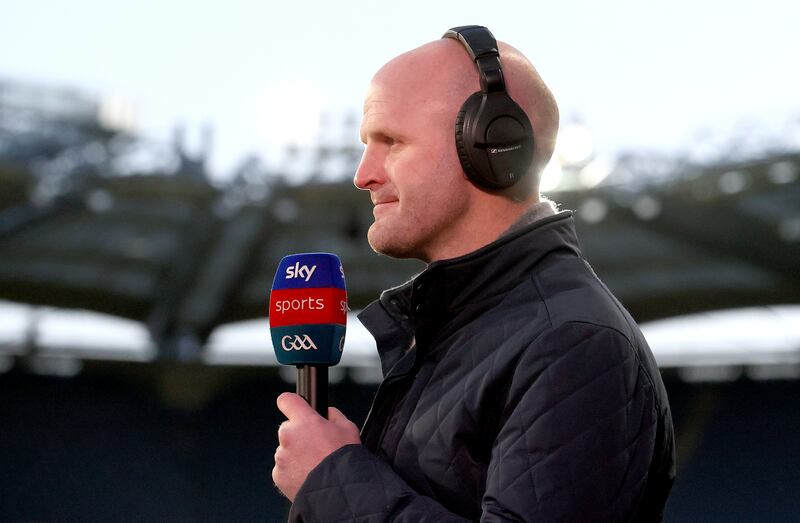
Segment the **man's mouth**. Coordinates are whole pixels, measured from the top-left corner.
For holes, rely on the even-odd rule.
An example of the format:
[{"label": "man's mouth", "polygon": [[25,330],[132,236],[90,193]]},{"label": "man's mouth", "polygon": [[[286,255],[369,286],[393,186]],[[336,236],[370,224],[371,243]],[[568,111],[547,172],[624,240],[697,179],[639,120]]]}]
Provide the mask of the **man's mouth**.
[{"label": "man's mouth", "polygon": [[395,198],[385,198],[383,199],[379,199],[374,202],[373,215],[379,212],[383,209],[387,208],[393,204],[398,203],[398,200]]},{"label": "man's mouth", "polygon": [[382,197],[376,197],[372,199],[373,203],[375,206],[383,204],[390,203],[398,201],[397,197],[391,196],[386,196]]}]

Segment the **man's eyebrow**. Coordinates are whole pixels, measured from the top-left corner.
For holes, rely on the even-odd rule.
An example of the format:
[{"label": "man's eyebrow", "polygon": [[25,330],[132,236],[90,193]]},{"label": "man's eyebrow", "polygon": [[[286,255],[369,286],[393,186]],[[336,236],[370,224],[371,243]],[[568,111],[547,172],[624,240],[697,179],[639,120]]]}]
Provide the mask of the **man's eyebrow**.
[{"label": "man's eyebrow", "polygon": [[384,142],[391,142],[393,143],[405,141],[402,135],[394,130],[383,127],[371,128],[368,132],[361,132],[360,136],[363,143],[366,143],[366,138],[370,138],[377,141]]},{"label": "man's eyebrow", "polygon": [[391,123],[384,118],[382,118],[378,121],[375,120],[379,117],[383,117],[387,114],[383,111],[375,110],[364,116],[359,133],[362,138],[369,137],[376,137],[374,138],[387,137],[396,138],[399,134],[397,129],[391,127]]}]

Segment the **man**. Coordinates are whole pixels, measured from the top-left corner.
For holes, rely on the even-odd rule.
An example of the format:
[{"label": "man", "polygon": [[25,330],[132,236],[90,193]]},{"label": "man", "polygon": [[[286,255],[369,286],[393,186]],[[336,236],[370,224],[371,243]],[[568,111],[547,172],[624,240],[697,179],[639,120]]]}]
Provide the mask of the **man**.
[{"label": "man", "polygon": [[[452,30],[448,36],[395,58],[374,75],[366,100],[360,135],[367,147],[355,177],[356,187],[370,192],[376,218],[368,233],[369,244],[378,252],[397,257],[415,257],[430,263],[426,270],[405,285],[385,292],[359,316],[377,340],[384,376],[362,433],[334,407],[325,421],[298,396],[287,393],[278,397],[278,406],[289,420],[280,426],[273,479],[292,502],[291,521],[659,521],[674,477],[674,448],[672,424],[666,395],[656,364],[637,326],[581,258],[570,212],[558,212],[538,195],[538,177],[553,152],[559,113],[550,92],[525,56],[501,42],[498,63],[495,41],[487,29],[473,26]],[[473,137],[477,112],[462,103],[478,90],[474,104],[490,99],[511,115],[487,118],[485,136]],[[509,128],[499,131],[488,128],[508,116]],[[507,93],[526,114],[529,124],[505,98]],[[506,166],[505,153],[519,156]]]}]

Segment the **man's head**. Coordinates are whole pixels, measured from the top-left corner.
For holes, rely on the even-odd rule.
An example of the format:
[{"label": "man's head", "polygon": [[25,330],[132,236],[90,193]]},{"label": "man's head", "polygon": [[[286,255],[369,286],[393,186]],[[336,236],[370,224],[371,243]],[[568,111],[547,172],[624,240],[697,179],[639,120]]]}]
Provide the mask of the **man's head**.
[{"label": "man's head", "polygon": [[368,233],[369,242],[376,251],[395,257],[415,257],[429,262],[465,254],[492,242],[518,218],[531,203],[538,201],[538,177],[552,154],[558,123],[558,112],[554,99],[531,64],[521,53],[506,44],[498,43],[507,91],[526,113],[534,129],[535,149],[531,172],[513,188],[502,192],[492,192],[479,188],[467,179],[461,166],[455,144],[454,126],[459,109],[468,96],[480,89],[478,73],[466,49],[456,40],[445,39],[432,42],[399,56],[380,69],[371,82],[364,107],[361,136],[367,147],[355,177],[356,187],[371,191],[375,220]]}]

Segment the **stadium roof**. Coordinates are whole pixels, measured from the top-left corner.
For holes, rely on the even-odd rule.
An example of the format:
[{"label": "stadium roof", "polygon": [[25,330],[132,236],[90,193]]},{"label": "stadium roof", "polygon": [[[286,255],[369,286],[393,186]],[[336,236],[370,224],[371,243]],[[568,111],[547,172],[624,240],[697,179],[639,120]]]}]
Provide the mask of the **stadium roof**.
[{"label": "stadium roof", "polygon": [[[221,324],[266,316],[268,291],[279,259],[289,252],[329,251],[339,254],[346,270],[351,307],[360,308],[386,288],[401,283],[423,267],[418,263],[375,256],[365,242],[366,229],[372,221],[370,200],[346,182],[291,185],[279,181],[256,183],[241,180],[224,187],[213,186],[203,178],[175,175],[85,176],[55,179],[34,175],[24,169],[0,167],[0,299],[40,305],[91,310],[143,322],[162,357],[177,357],[191,347],[199,354],[212,331]],[[550,195],[564,208],[574,209],[582,248],[598,274],[638,320],[645,321],[709,310],[800,302],[800,154],[785,154],[754,161],[692,169],[665,183],[608,186]]]}]

